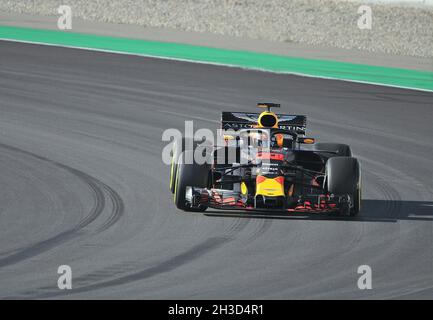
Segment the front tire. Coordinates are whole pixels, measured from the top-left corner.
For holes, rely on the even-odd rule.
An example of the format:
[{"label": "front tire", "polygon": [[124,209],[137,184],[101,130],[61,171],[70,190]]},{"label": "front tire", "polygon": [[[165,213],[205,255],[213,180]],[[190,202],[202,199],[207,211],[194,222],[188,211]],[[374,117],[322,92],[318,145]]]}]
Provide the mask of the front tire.
[{"label": "front tire", "polygon": [[339,196],[349,195],[352,203],[352,205],[348,214],[351,216],[355,216],[359,213],[361,206],[361,172],[360,165],[357,159],[352,157],[331,157],[326,164],[326,172],[325,176],[326,182],[326,188],[329,193]]},{"label": "front tire", "polygon": [[210,164],[198,164],[194,162],[191,164],[184,163],[186,159],[193,159],[194,153],[193,151],[185,151],[179,158],[179,162],[177,166],[176,179],[174,187],[174,201],[177,208],[185,211],[202,212],[208,208],[205,206],[200,206],[197,208],[193,208],[188,204],[186,202],[186,189],[189,185],[190,187],[203,188],[207,188],[210,169]]},{"label": "front tire", "polygon": [[361,209],[362,193],[362,189],[361,180],[360,178],[359,184],[357,187],[357,188],[353,197],[353,207],[351,208],[350,215],[353,216],[357,216]]},{"label": "front tire", "polygon": [[[180,155],[185,151],[191,150],[195,151],[197,147],[203,142],[199,141],[195,141],[188,138],[183,137],[180,139],[176,139],[173,144],[172,154],[172,158],[170,172],[170,181],[169,186],[170,190],[174,195],[175,189],[175,184],[178,166]],[[192,145],[192,150],[191,148]]]}]

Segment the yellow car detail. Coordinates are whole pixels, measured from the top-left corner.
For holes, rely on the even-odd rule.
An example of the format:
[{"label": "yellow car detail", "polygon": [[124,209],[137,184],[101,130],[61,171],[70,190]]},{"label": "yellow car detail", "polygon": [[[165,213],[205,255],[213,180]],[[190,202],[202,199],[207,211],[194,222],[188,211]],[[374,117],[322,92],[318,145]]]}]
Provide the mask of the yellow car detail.
[{"label": "yellow car detail", "polygon": [[257,195],[268,196],[272,196],[274,197],[279,196],[283,196],[285,195],[284,190],[284,178],[280,176],[281,177],[272,178],[268,178],[264,176],[263,176],[258,175],[256,179],[256,197]]}]

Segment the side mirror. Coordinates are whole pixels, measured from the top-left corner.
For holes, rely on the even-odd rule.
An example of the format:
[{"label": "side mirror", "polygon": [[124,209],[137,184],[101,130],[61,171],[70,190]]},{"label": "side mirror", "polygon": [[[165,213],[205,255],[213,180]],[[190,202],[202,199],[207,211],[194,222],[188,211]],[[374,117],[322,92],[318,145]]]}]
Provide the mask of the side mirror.
[{"label": "side mirror", "polygon": [[302,137],[303,138],[298,138],[297,141],[298,143],[303,144],[313,144],[315,143],[315,139],[314,138],[310,138]]}]

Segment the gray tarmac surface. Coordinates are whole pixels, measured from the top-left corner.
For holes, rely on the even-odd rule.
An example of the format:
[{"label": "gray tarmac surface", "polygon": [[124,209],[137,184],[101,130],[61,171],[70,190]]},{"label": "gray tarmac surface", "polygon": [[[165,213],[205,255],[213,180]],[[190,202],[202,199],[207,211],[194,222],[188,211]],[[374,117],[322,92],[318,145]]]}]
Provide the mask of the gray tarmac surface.
[{"label": "gray tarmac surface", "polygon": [[[200,299],[413,298],[433,298],[433,176],[431,168],[433,158],[432,93],[423,92],[222,67],[0,41],[0,298],[51,298],[68,299],[87,298]],[[217,128],[221,110],[255,110],[255,102],[265,100],[283,104],[282,112],[307,114],[309,133],[323,142],[332,141],[350,144],[363,166],[363,210],[357,219],[317,217],[265,217],[240,214],[220,216],[216,211],[206,214],[186,214],[175,209],[168,188],[169,168],[161,162],[162,132],[168,128],[183,128],[185,120],[193,120],[196,128]],[[57,288],[57,267],[64,264],[72,266],[74,290],[62,291]],[[358,265],[370,265],[373,272],[373,289],[361,291],[357,288]]]}]

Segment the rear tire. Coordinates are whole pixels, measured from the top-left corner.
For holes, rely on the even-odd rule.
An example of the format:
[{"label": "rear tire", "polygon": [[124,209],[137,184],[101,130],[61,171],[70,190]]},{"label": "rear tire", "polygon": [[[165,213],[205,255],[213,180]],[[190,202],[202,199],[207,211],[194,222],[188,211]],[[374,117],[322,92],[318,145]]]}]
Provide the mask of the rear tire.
[{"label": "rear tire", "polygon": [[359,213],[361,205],[361,174],[360,165],[357,159],[352,157],[331,157],[326,164],[326,172],[325,176],[326,182],[326,187],[328,192],[337,196],[349,195],[353,205],[350,209],[349,216],[355,216]]},{"label": "rear tire", "polygon": [[179,159],[179,163],[177,165],[176,180],[174,186],[174,201],[177,208],[185,211],[202,212],[208,208],[205,206],[201,206],[197,208],[191,208],[189,204],[186,203],[186,187],[190,186],[198,188],[207,188],[210,169],[210,164],[198,164],[194,162],[191,164],[186,164],[184,159],[194,159],[193,156],[194,151],[190,150],[191,151],[186,151],[180,155]]}]

